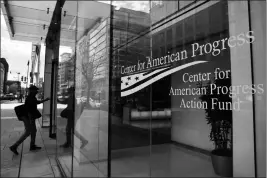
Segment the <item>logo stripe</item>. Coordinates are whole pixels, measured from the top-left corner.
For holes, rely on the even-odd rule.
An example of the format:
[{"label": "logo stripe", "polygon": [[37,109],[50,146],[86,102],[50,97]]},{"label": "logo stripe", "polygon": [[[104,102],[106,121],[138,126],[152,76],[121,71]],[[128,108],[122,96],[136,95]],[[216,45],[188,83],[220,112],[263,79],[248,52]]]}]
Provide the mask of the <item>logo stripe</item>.
[{"label": "logo stripe", "polygon": [[144,83],[151,79],[152,78],[153,78],[161,73],[163,73],[171,69],[169,68],[164,68],[164,70],[159,71],[161,72],[155,73],[154,74],[149,76],[150,77],[146,77],[141,80],[130,85],[128,85],[130,86],[120,91],[123,92],[129,90],[136,87],[142,83]]},{"label": "logo stripe", "polygon": [[121,80],[123,81],[127,81],[127,79],[128,77],[135,78],[136,76],[140,77],[140,80],[137,82],[130,84],[127,86],[126,86],[122,84],[121,85],[121,90],[124,90],[128,88],[137,83],[139,83],[148,78],[170,67],[165,67],[167,68],[162,68],[152,72],[144,76],[144,73],[136,74],[129,76],[122,77]]},{"label": "logo stripe", "polygon": [[147,86],[148,86],[157,81],[171,74],[186,68],[198,64],[208,62],[206,61],[195,61],[193,62],[179,66],[175,68],[173,68],[156,76],[153,78],[145,82],[140,85],[128,90],[121,92],[121,97],[127,96],[132,94],[146,87]]}]

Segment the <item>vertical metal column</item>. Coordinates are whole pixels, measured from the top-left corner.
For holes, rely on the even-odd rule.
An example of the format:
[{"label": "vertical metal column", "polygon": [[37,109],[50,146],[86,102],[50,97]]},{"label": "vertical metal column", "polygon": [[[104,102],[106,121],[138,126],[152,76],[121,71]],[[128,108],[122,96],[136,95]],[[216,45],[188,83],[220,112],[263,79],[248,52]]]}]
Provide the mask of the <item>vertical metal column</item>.
[{"label": "vertical metal column", "polygon": [[56,125],[57,101],[56,103],[57,97],[57,73],[58,63],[58,59],[53,59],[52,62],[52,66],[51,83],[51,91],[50,96],[51,100],[50,109],[50,118],[49,133],[49,137],[52,138],[56,138]]},{"label": "vertical metal column", "polygon": [[112,79],[113,67],[112,69],[113,63],[113,25],[114,11],[113,4],[113,0],[111,0],[110,5],[111,3],[110,10],[110,20],[108,25],[109,25],[109,64],[109,87],[108,106],[108,156],[107,173],[107,177],[111,177],[111,153],[112,135],[111,125],[112,123],[112,117],[111,113],[112,109],[112,95],[113,97],[112,86],[113,82]]},{"label": "vertical metal column", "polygon": [[52,138],[56,138],[56,128],[57,108],[57,82],[59,55],[60,40],[61,22],[61,16],[62,8],[64,4],[65,0],[59,0],[56,5],[53,15],[52,20],[50,24],[48,33],[47,37],[47,41],[49,41],[52,47],[53,52],[52,69],[51,74],[51,78],[50,105],[50,116],[49,133],[49,137]]},{"label": "vertical metal column", "polygon": [[[45,56],[45,60],[44,77],[44,98],[50,97],[51,89],[51,80],[52,64],[53,52],[51,44],[50,45],[47,41],[46,43]],[[40,127],[49,127],[50,123],[50,106],[51,100],[48,101],[43,103],[42,120],[42,126]]]}]

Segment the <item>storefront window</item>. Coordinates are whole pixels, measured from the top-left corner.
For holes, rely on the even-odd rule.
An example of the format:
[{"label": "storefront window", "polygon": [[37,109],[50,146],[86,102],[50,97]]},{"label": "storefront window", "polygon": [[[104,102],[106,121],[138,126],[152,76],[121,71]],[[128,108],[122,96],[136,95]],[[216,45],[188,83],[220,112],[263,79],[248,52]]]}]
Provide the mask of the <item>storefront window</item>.
[{"label": "storefront window", "polygon": [[[259,67],[265,62],[254,61],[254,56],[263,57],[263,54],[256,50],[256,46],[267,46],[261,39],[262,28],[251,22],[251,18],[258,15],[255,10],[251,17],[249,8],[258,5],[243,1],[180,1],[112,1],[108,2],[86,1],[66,1],[62,9],[61,24],[60,53],[58,69],[57,151],[57,157],[67,177],[200,177],[218,177],[249,176],[254,177],[256,173],[255,164],[256,156],[254,143],[260,140],[255,133],[255,124],[263,114],[260,107],[265,88],[259,71],[255,71],[255,65]],[[61,146],[67,141],[70,145]]]},{"label": "storefront window", "polygon": [[[59,79],[61,84],[58,89],[60,97],[65,92],[65,97],[58,98],[58,103],[61,103],[62,108],[58,112],[60,116],[58,118],[58,156],[62,166],[67,176],[76,177],[102,177],[107,176],[108,148],[108,99],[109,95],[108,91],[109,81],[109,47],[109,43],[108,39],[109,31],[110,4],[93,1],[66,1],[63,7],[62,13],[61,36],[61,49],[70,49],[70,52],[61,54],[60,65],[59,69],[60,73]],[[71,34],[72,38],[68,38],[66,33]],[[102,9],[101,12],[96,9]],[[64,11],[66,15],[62,15]]]},{"label": "storefront window", "polygon": [[56,119],[57,127],[56,131],[57,141],[57,158],[64,173],[66,177],[73,177],[74,173],[73,169],[76,164],[77,166],[77,159],[74,158],[74,151],[76,150],[74,142],[74,132],[79,134],[79,131],[72,129],[76,128],[75,117],[75,106],[77,102],[75,95],[75,71],[76,54],[75,47],[77,39],[77,35],[76,31],[77,27],[77,2],[73,1],[66,1],[61,11],[60,38],[59,55],[57,71],[57,112]]},{"label": "storefront window", "polygon": [[[253,116],[247,117],[244,122],[248,129],[249,133],[244,133],[237,124],[244,113],[252,113],[252,103],[242,93],[239,87],[249,89],[253,85],[249,79],[251,75],[248,70],[240,71],[236,60],[245,50],[249,51],[249,46],[255,39],[253,31],[249,30],[248,12],[244,9],[248,4],[234,2],[212,1],[208,2],[178,1],[153,1],[145,8],[136,9],[144,6],[145,2],[139,4],[127,2],[124,7],[120,2],[121,9],[114,10],[113,31],[114,48],[111,64],[113,80],[111,86],[112,91],[111,102],[112,109],[111,114],[111,176],[138,176],[187,177],[202,176],[206,177],[225,176],[232,176],[246,167],[249,169],[248,174],[254,174],[253,162],[239,166],[242,160],[238,159],[237,148],[244,144],[241,140],[241,135],[246,134],[249,142],[253,148],[252,130]],[[245,20],[237,21],[236,16],[237,12],[247,15]],[[246,159],[253,157],[253,149],[248,147]],[[262,85],[260,85],[257,91],[263,93]],[[226,164],[222,164],[221,156],[225,158]],[[242,68],[244,69],[250,65],[248,61]],[[245,75],[249,80],[239,78]],[[243,56],[245,61],[250,58]],[[250,97],[253,92],[247,92]],[[232,171],[235,165],[236,170]]]},{"label": "storefront window", "polygon": [[[129,176],[138,176],[146,177],[150,176],[150,166],[149,162],[150,158],[150,146],[151,142],[150,137],[150,124],[149,115],[147,112],[143,121],[136,118],[135,126],[133,126],[130,120],[130,116],[131,110],[140,103],[140,108],[148,111],[151,105],[150,100],[150,94],[151,88],[147,87],[142,93],[136,93],[128,96],[122,97],[122,92],[127,86],[129,84],[138,77],[136,64],[139,60],[140,63],[146,60],[146,56],[150,56],[150,36],[149,31],[151,22],[149,14],[150,6],[149,1],[137,2],[132,2],[122,2],[118,3],[114,2],[113,5],[121,7],[114,11],[114,20],[112,21],[113,37],[113,52],[111,62],[112,73],[111,94],[111,113],[110,119],[111,125],[110,129],[111,145],[111,166],[110,173],[112,177]],[[137,75],[129,75],[134,72]]]}]

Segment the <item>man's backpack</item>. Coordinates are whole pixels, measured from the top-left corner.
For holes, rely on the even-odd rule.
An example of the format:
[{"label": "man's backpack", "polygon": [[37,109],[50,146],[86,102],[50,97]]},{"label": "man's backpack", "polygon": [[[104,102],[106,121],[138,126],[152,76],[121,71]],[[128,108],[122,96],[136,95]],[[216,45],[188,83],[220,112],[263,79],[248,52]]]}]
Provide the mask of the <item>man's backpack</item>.
[{"label": "man's backpack", "polygon": [[22,117],[25,116],[27,116],[28,112],[27,113],[27,109],[25,105],[25,104],[17,106],[14,108],[17,118],[18,118],[18,120],[22,121]]}]

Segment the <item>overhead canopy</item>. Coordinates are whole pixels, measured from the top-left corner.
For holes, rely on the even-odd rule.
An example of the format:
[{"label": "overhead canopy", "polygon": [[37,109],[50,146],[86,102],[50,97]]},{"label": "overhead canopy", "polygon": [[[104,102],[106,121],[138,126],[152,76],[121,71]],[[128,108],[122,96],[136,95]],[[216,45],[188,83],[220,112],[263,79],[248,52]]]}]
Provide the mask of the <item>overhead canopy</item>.
[{"label": "overhead canopy", "polygon": [[[1,6],[3,13],[11,39],[14,40],[25,41],[37,43],[44,43],[53,14],[57,1],[17,1],[1,0]],[[65,46],[75,46],[75,40],[78,40],[97,23],[100,19],[105,18],[110,16],[110,5],[108,4],[95,1],[65,1],[64,5],[62,9],[61,22],[61,26],[60,45]]]},{"label": "overhead canopy", "polygon": [[2,11],[5,19],[10,37],[13,40],[25,41],[38,43],[43,42],[47,34],[48,29],[53,13],[54,8],[57,1],[12,1],[2,0],[1,5]]}]

